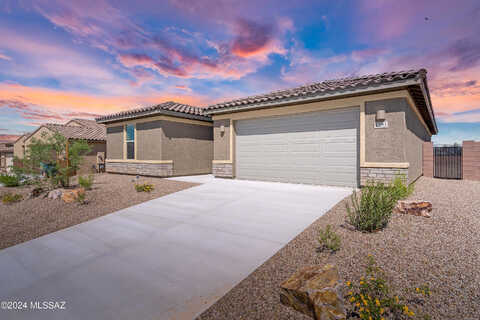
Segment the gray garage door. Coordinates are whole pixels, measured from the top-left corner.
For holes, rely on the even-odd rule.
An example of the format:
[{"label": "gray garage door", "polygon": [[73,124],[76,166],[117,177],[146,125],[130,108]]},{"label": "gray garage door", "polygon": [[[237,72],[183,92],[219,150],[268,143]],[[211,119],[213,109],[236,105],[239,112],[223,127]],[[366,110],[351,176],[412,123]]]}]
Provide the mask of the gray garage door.
[{"label": "gray garage door", "polygon": [[245,120],[236,121],[236,177],[242,179],[272,181],[354,187],[358,186],[357,154],[358,146],[359,108],[349,108],[335,110]]}]

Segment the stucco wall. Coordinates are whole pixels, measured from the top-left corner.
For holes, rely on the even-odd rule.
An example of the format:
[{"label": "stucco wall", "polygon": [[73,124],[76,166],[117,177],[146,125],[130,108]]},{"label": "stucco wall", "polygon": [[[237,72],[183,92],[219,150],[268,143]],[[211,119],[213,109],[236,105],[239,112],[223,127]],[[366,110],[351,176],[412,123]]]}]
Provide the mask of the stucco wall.
[{"label": "stucco wall", "polygon": [[[422,150],[423,142],[431,139],[430,135],[408,103],[406,99],[402,98],[397,99],[383,100],[367,102],[365,107],[366,133],[365,146],[367,162],[409,162],[408,177],[408,181],[411,182],[418,178],[422,173],[422,158],[423,154]],[[386,113],[386,119],[388,123],[388,128],[374,128],[376,113],[379,109],[384,109]]]},{"label": "stucco wall", "polygon": [[213,136],[212,127],[208,126],[184,123],[162,120],[162,135],[161,140],[162,160],[173,160],[173,165],[174,175],[198,174],[207,173],[211,173],[213,156]]},{"label": "stucco wall", "polygon": [[406,159],[409,164],[408,177],[408,181],[411,182],[415,180],[422,175],[423,161],[422,163],[423,155],[423,142],[431,140],[431,137],[427,130],[420,121],[414,111],[407,105],[405,109],[406,132],[404,136],[405,145]]},{"label": "stucco wall", "polygon": [[25,140],[27,137],[27,135],[25,135],[18,139],[14,144],[14,156],[20,159],[23,159],[25,150],[24,147]]},{"label": "stucco wall", "polygon": [[161,151],[162,121],[156,120],[157,121],[144,122],[136,124],[136,131],[137,135],[136,139],[137,147],[137,160],[161,160],[162,156]]},{"label": "stucco wall", "polygon": [[[226,119],[227,120],[218,120],[214,121],[213,133],[214,141],[214,147],[213,145],[214,153],[214,160],[229,160],[230,154],[230,120]],[[221,132],[221,128],[222,124],[225,128],[223,135]]]},{"label": "stucco wall", "polygon": [[[367,162],[407,162],[405,150],[405,141],[404,137],[405,129],[405,120],[404,111],[407,106],[406,99],[396,99],[373,101],[367,102],[365,106],[365,156]],[[388,128],[374,128],[376,112],[381,109],[385,110]]]},{"label": "stucco wall", "polygon": [[106,143],[104,142],[89,142],[89,145],[92,150],[86,155],[84,156],[83,161],[81,165],[79,171],[78,169],[77,174],[86,174],[93,173],[95,172],[94,165],[96,169],[97,159],[97,154],[98,152],[102,152],[106,153]]},{"label": "stucco wall", "polygon": [[123,131],[123,126],[116,126],[112,127],[107,127],[107,138],[106,147],[108,151],[108,159],[123,159],[123,140],[124,136]]}]

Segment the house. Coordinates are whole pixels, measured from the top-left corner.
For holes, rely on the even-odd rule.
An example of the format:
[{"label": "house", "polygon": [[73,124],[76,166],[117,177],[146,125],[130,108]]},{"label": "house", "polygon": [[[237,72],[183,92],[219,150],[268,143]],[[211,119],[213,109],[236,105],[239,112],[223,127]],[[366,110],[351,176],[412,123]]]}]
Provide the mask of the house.
[{"label": "house", "polygon": [[[55,124],[51,123],[43,124],[32,133],[23,139],[23,146],[22,144],[22,138],[17,140],[18,144],[16,147],[20,155],[21,150],[25,150],[32,141],[32,139],[43,139],[47,136],[58,133],[67,138],[69,142],[76,140],[86,140],[92,150],[84,157],[83,162],[80,168],[76,173],[81,174],[94,173],[99,163],[103,163],[106,156],[106,130],[105,126],[98,124],[93,120],[78,119],[74,119],[64,124]],[[24,154],[23,155],[18,158],[23,158]]]},{"label": "house", "polygon": [[397,174],[405,174],[410,183],[422,175],[422,144],[438,132],[429,92],[425,69],[395,72],[334,80],[238,99],[209,106],[204,112],[204,116],[211,116],[213,121],[214,156],[212,169],[215,176],[242,179],[355,187],[365,184],[368,179],[389,181]]},{"label": "house", "polygon": [[20,136],[14,142],[14,158],[23,159],[25,155],[25,140],[32,134],[30,133],[25,133]]},{"label": "house", "polygon": [[4,173],[9,171],[9,169],[13,164],[13,150],[14,150],[12,141],[0,141],[0,172]]},{"label": "house", "polygon": [[108,156],[106,160],[106,172],[158,176],[168,176],[189,175],[211,173],[213,156],[213,140],[212,121],[210,117],[203,114],[203,109],[173,102],[167,102],[161,104],[117,113],[97,118],[97,123],[107,126],[107,144]]}]

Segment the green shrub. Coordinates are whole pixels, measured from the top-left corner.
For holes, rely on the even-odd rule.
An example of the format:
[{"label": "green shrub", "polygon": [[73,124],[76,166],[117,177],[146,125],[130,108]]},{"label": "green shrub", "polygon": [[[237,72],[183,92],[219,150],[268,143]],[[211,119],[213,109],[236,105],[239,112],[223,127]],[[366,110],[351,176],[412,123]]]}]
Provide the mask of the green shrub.
[{"label": "green shrub", "polygon": [[88,204],[88,200],[87,202],[85,193],[79,193],[76,200],[77,200],[77,202],[81,205],[83,205]]},{"label": "green shrub", "polygon": [[355,190],[351,197],[351,206],[347,201],[346,205],[348,222],[360,231],[372,232],[385,228],[391,217],[393,208],[395,207],[397,201],[392,192],[390,187],[382,183],[375,183],[369,182],[364,188],[362,188],[360,197]]},{"label": "green shrub", "polygon": [[[381,320],[390,319],[410,319],[414,317],[416,313],[412,310],[412,306],[408,306],[406,299],[393,293],[382,269],[378,267],[373,257],[369,255],[365,276],[361,277],[359,281],[355,283],[349,281],[345,282],[349,290],[345,299],[350,303],[351,314],[355,314],[361,319],[377,319]],[[413,293],[417,295],[416,300],[410,300],[411,303],[417,303],[417,310],[424,302],[423,298],[430,297],[430,289],[424,285],[414,289]],[[423,315],[423,319],[428,319],[429,315]]]},{"label": "green shrub", "polygon": [[92,175],[90,175],[86,177],[80,176],[79,175],[78,181],[79,185],[85,189],[86,190],[91,190],[91,188],[93,184],[94,180],[94,176]]},{"label": "green shrub", "polygon": [[135,184],[135,188],[137,192],[150,192],[154,190],[154,186],[151,184],[146,183],[144,184]]},{"label": "green shrub", "polygon": [[327,249],[333,252],[335,252],[339,250],[341,245],[341,240],[339,236],[333,231],[331,229],[331,225],[327,225],[325,229],[326,230],[320,229],[319,231],[319,235],[318,240],[321,246],[321,250]]},{"label": "green shrub", "polygon": [[19,177],[15,175],[1,174],[0,177],[0,183],[1,183],[7,187],[16,187],[20,185],[20,179]]},{"label": "green shrub", "polygon": [[15,194],[7,193],[3,195],[2,194],[1,200],[2,198],[2,203],[6,204],[10,204],[21,201],[23,198],[23,196],[19,194]]},{"label": "green shrub", "polygon": [[404,175],[396,175],[390,187],[393,196],[397,201],[403,199],[407,198],[410,194],[411,195],[414,189],[414,184],[407,185],[406,181],[406,176]]}]

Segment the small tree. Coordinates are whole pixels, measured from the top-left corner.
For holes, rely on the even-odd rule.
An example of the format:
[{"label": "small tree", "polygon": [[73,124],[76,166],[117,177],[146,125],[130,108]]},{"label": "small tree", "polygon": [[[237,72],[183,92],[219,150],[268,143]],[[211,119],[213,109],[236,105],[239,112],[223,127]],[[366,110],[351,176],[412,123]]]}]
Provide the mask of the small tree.
[{"label": "small tree", "polygon": [[24,159],[22,160],[23,168],[21,169],[17,166],[17,170],[32,174],[37,174],[42,169],[50,179],[52,186],[56,186],[59,184],[65,187],[70,185],[70,177],[74,172],[78,170],[83,161],[84,154],[90,153],[91,149],[86,140],[74,140],[72,143],[62,135],[58,133],[51,135],[44,133],[41,139],[32,138],[32,142],[27,147]]}]

